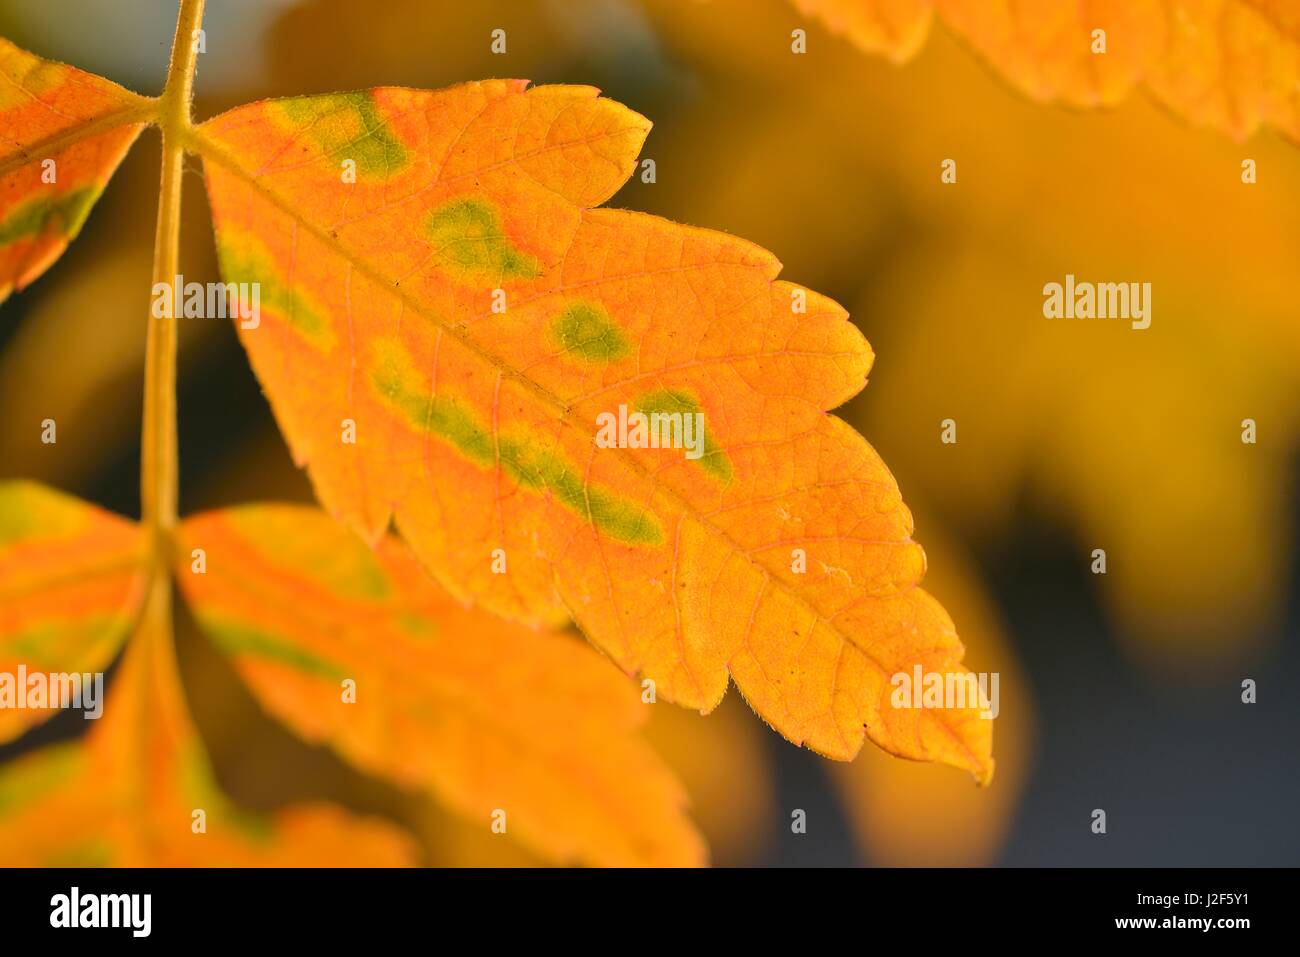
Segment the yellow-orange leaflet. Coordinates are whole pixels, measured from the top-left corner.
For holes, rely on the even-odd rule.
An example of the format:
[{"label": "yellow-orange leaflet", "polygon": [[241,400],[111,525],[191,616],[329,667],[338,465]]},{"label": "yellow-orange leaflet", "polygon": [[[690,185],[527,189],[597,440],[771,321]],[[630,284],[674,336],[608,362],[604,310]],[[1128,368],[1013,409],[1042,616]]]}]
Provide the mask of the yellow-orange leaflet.
[{"label": "yellow-orange leaflet", "polygon": [[683,812],[684,795],[675,778],[634,731],[649,715],[635,688],[574,635],[537,632],[464,607],[435,585],[401,542],[388,536],[371,552],[360,539],[314,508],[260,504],[195,516],[184,524],[185,553],[202,548],[205,568],[196,574],[188,561],[177,569],[178,578],[199,621],[271,714],[309,740],[327,742],[354,764],[407,786],[426,789],[486,831],[496,824],[553,861],[618,866],[703,864],[704,844]]},{"label": "yellow-orange leaflet", "polygon": [[[571,614],[591,639],[627,670],[643,672],[664,698],[707,711],[720,702],[730,673],[751,705],[785,736],[835,758],[852,758],[866,735],[895,754],[956,764],[987,780],[992,771],[991,726],[972,709],[892,709],[890,678],[897,672],[961,672],[961,644],[945,611],[918,586],[925,562],[893,477],[863,437],[826,412],[862,389],[872,351],[837,303],[777,278],[779,262],[759,247],[727,235],[599,205],[630,176],[650,123],[587,87],[528,87],[524,81],[487,81],[436,92],[396,89],[260,102],[203,123],[189,145],[203,155],[225,279],[260,284],[261,315],[239,332],[298,461],[307,465],[323,504],[376,542],[392,518],[420,558],[456,596],[535,624],[555,624]],[[704,423],[695,451],[596,442],[600,417],[637,414]]]},{"label": "yellow-orange leaflet", "polygon": [[28,676],[103,673],[128,637],[144,595],[146,560],[145,539],[136,525],[76,499],[26,481],[0,482],[0,744],[58,713],[45,690],[37,708],[31,706],[19,684],[26,685]]},{"label": "yellow-orange leaflet", "polygon": [[0,303],[15,289],[21,290],[42,274],[74,239],[106,183],[150,115],[151,102],[100,77],[31,55],[0,37],[0,203]]},{"label": "yellow-orange leaflet", "polygon": [[415,849],[406,834],[383,822],[358,818],[335,805],[296,804],[267,815],[237,808],[217,789],[204,749],[189,718],[176,677],[169,635],[142,631],[133,641],[114,679],[102,717],[83,741],[56,745],[22,757],[0,768],[0,842],[4,866],[223,866],[401,866],[415,863]]},{"label": "yellow-orange leaflet", "polygon": [[846,35],[861,48],[902,63],[920,50],[935,15],[984,57],[1007,80],[1033,99],[1087,107],[1116,104],[1141,84],[1171,110],[1196,123],[1220,129],[1242,139],[1263,124],[1273,125],[1293,139],[1300,139],[1300,16],[1291,0],[1094,0],[1088,3],[1036,0],[1007,3],[988,0],[793,0],[802,12],[819,17],[835,32]]}]

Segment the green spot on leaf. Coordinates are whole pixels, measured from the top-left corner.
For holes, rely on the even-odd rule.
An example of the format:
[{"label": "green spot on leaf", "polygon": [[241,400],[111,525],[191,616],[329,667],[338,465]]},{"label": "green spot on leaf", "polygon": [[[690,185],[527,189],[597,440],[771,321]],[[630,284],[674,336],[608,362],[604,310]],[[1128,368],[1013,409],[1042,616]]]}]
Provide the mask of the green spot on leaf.
[{"label": "green spot on leaf", "polygon": [[21,239],[39,236],[48,233],[60,234],[70,240],[76,237],[100,193],[99,185],[88,185],[57,195],[36,197],[19,204],[0,224],[0,248]]},{"label": "green spot on leaf", "polygon": [[6,649],[10,658],[26,662],[30,670],[59,670],[56,665],[84,659],[99,647],[107,649],[116,648],[126,636],[128,622],[122,618],[96,615],[71,620],[55,618],[29,625],[6,636]]},{"label": "green spot on leaf", "polygon": [[386,123],[369,91],[293,98],[279,101],[277,105],[285,117],[297,127],[306,127],[305,132],[332,164],[346,159],[355,160],[358,177],[376,180],[385,180],[406,166],[409,161],[408,152]]},{"label": "green spot on leaf", "polygon": [[229,510],[227,521],[251,546],[272,560],[276,565],[295,569],[328,591],[349,599],[380,601],[392,595],[392,585],[385,570],[370,548],[351,532],[331,523],[305,527],[293,514],[270,508],[249,506]]},{"label": "green spot on leaf", "polygon": [[476,464],[491,468],[497,465],[523,487],[552,494],[562,505],[583,517],[612,538],[629,543],[661,544],[664,532],[653,514],[612,492],[589,484],[565,458],[529,434],[503,434],[495,444],[491,432],[480,424],[458,399],[447,396],[426,396],[412,384],[419,380],[408,355],[394,342],[378,342],[371,380],[381,397],[416,428],[443,438]]},{"label": "green spot on leaf", "polygon": [[302,648],[289,639],[271,634],[251,626],[210,615],[199,614],[199,618],[205,632],[222,651],[233,656],[250,656],[279,663],[304,673],[324,679],[340,679],[346,675],[341,667]]},{"label": "green spot on leaf", "polygon": [[601,488],[587,484],[579,473],[562,458],[531,438],[502,436],[500,443],[501,464],[504,470],[526,487],[550,492],[566,507],[581,515],[587,515],[594,525],[617,540],[633,543],[658,544],[663,540],[662,531],[653,516],[640,507]]},{"label": "green spot on leaf", "polygon": [[225,231],[218,235],[217,249],[222,275],[227,283],[259,283],[260,309],[273,311],[306,339],[323,351],[331,349],[336,341],[332,326],[324,310],[283,280],[270,253],[258,240],[247,234],[235,234]]},{"label": "green spot on leaf", "polygon": [[[648,416],[681,414],[686,415],[700,414],[702,410],[697,400],[687,392],[679,390],[661,390],[644,395],[637,405],[637,410]],[[703,432],[703,454],[696,460],[701,467],[726,483],[733,475],[732,464],[722,449],[710,438],[707,428],[701,424]],[[703,422],[703,417],[697,421]]]},{"label": "green spot on leaf", "polygon": [[568,355],[589,362],[612,362],[625,357],[630,351],[630,343],[621,329],[609,316],[603,307],[583,302],[570,304],[554,321],[551,328],[552,336]]},{"label": "green spot on leaf", "polygon": [[535,258],[516,249],[505,235],[497,213],[488,202],[479,198],[465,198],[451,201],[433,212],[427,224],[427,233],[432,241],[438,265],[470,276],[506,279],[511,278],[534,278],[542,272]]}]

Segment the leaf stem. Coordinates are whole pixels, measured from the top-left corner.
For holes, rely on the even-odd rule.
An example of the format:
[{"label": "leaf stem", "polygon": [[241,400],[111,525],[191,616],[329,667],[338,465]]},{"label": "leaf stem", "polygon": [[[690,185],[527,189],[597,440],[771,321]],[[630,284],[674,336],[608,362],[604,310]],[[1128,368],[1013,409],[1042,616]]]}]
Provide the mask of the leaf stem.
[{"label": "leaf stem", "polygon": [[[146,347],[144,405],[142,431],[141,488],[142,521],[151,539],[152,586],[148,600],[150,622],[166,627],[148,629],[154,633],[170,634],[172,541],[177,515],[178,483],[178,458],[176,408],[177,327],[174,301],[163,316],[156,316],[152,295]],[[196,34],[202,22],[204,0],[181,0],[166,83],[158,104],[158,122],[162,132],[162,157],[152,282],[170,284],[179,271],[179,245],[185,136],[191,125],[191,103],[198,44]]]}]

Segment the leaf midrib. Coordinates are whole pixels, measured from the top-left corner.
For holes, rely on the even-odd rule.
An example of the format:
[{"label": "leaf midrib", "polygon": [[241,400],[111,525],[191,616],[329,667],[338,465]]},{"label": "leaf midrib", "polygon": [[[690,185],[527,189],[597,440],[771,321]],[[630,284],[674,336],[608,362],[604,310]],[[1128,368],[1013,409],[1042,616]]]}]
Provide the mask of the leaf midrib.
[{"label": "leaf midrib", "polygon": [[22,146],[11,156],[0,161],[0,177],[4,177],[44,156],[56,154],[87,139],[110,132],[124,126],[148,124],[155,119],[157,106],[155,100],[137,96],[137,101],[112,112],[106,113],[85,122],[68,127],[39,141]]},{"label": "leaf midrib", "polygon": [[98,560],[79,565],[67,571],[58,571],[52,574],[22,581],[18,587],[0,587],[0,598],[13,599],[25,597],[61,586],[107,577],[128,571],[135,570],[142,576],[148,573],[148,561],[141,555],[129,554],[106,559]]}]

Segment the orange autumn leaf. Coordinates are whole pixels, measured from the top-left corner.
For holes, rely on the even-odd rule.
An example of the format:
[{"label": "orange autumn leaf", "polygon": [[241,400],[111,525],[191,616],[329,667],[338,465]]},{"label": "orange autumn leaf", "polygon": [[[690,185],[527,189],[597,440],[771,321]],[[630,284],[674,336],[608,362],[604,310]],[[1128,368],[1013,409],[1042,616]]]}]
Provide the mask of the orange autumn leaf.
[{"label": "orange autumn leaf", "polygon": [[923,46],[931,27],[934,0],[792,0],[800,13],[818,18],[834,33],[846,36],[856,45],[869,53],[885,56],[895,63],[902,63],[912,58]]},{"label": "orange autumn leaf", "polygon": [[[767,759],[766,732],[739,699],[726,700],[705,722],[690,711],[666,705],[650,707],[651,717],[642,733],[680,780],[688,795],[692,818],[707,843],[710,862],[719,868],[750,866],[764,859],[781,818],[774,805],[772,769]],[[472,823],[430,805],[420,822],[420,832],[429,835],[432,867],[538,867],[546,863],[518,842],[505,843],[478,822]],[[1002,769],[999,765],[998,788],[971,788],[968,775],[954,769],[897,760],[883,752],[875,753],[880,761],[902,766],[939,768],[960,779],[968,792],[997,793],[1002,790]],[[855,762],[834,764],[846,770],[855,767],[867,757],[861,754]]]},{"label": "orange autumn leaf", "polygon": [[[866,736],[895,754],[963,766],[985,782],[992,774],[991,726],[972,709],[891,708],[889,678],[897,672],[963,672],[961,644],[944,609],[919,587],[925,563],[895,481],[870,444],[827,411],[861,390],[873,358],[870,348],[836,302],[776,278],[781,266],[769,252],[734,237],[621,210],[597,208],[630,176],[650,123],[592,89],[489,80],[437,92],[395,89],[261,102],[235,109],[196,128],[189,144],[204,160],[224,277],[261,289],[261,316],[241,321],[240,335],[298,462],[306,465],[326,509],[377,542],[392,519],[427,567],[455,596],[539,626],[572,618],[622,669],[644,673],[665,699],[708,712],[720,702],[731,676],[753,708],[786,737],[833,758],[852,759]],[[597,424],[637,412],[704,422],[691,456],[679,448],[600,447]]]},{"label": "orange autumn leaf", "polygon": [[297,805],[271,813],[256,813],[233,806],[216,787],[204,748],[189,718],[176,677],[169,636],[145,632],[135,637],[112,683],[103,715],[84,740],[41,749],[0,767],[0,842],[6,866],[162,866],[400,866],[414,863],[414,849],[408,837],[388,824],[358,818],[330,805]]},{"label": "orange autumn leaf", "polygon": [[[27,697],[27,677],[102,672],[114,658],[133,627],[144,596],[147,574],[144,536],[134,524],[74,498],[26,481],[0,482],[0,744],[16,738],[31,727],[58,714],[59,703],[48,701],[48,691],[41,690],[41,699]],[[41,680],[33,687],[47,690],[55,683]]]},{"label": "orange autumn leaf", "polygon": [[1141,86],[1165,106],[1194,123],[1222,130],[1240,139],[1269,124],[1293,139],[1300,139],[1300,17],[1289,0],[1100,0],[1084,4],[1047,0],[997,3],[986,0],[793,0],[798,10],[816,17],[866,51],[902,63],[919,51],[936,16],[1016,88],[1034,100],[1083,107],[1113,106]]},{"label": "orange autumn leaf", "polygon": [[51,266],[78,232],[107,182],[147,120],[153,103],[98,76],[33,56],[0,37],[0,223],[0,303],[15,289],[22,290]]},{"label": "orange autumn leaf", "polygon": [[[435,585],[396,538],[381,539],[375,551],[316,509],[289,505],[254,505],[199,515],[183,524],[184,555],[201,548],[205,569],[194,574],[188,559],[177,568],[178,579],[200,623],[271,715],[310,741],[328,743],[356,766],[409,787],[425,789],[487,833],[501,811],[507,831],[550,860],[614,866],[699,864],[704,860],[704,845],[683,812],[684,792],[651,749],[633,733],[649,714],[634,688],[573,635],[536,632],[463,607]],[[342,689],[350,681],[353,700]]]}]

